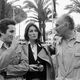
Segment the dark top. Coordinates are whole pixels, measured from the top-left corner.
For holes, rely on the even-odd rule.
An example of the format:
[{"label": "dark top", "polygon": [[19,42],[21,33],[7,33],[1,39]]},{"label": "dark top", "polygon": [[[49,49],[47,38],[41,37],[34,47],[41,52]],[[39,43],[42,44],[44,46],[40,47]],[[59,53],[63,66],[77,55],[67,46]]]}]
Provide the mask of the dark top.
[{"label": "dark top", "polygon": [[[44,69],[41,73],[40,71],[36,71],[32,72],[28,71],[26,77],[27,80],[30,80],[34,78],[39,78],[41,80],[46,80],[46,66],[45,61],[44,61],[38,57],[36,61],[35,61],[32,50],[31,51],[30,43],[29,46],[29,57],[28,55],[29,59],[29,64],[35,64],[39,65],[40,64],[44,66]],[[43,47],[41,47],[37,45],[37,55],[39,53],[42,48]]]}]

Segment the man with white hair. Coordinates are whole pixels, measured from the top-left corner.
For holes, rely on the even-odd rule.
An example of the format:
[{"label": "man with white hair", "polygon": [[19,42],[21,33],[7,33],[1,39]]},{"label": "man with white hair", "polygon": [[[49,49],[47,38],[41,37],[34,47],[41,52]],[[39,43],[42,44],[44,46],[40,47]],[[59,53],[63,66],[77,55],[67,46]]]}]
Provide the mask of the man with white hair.
[{"label": "man with white hair", "polygon": [[61,37],[60,41],[58,43],[57,41],[56,48],[56,55],[55,59],[56,57],[56,63],[55,63],[57,66],[57,71],[58,69],[57,74],[57,75],[56,79],[59,80],[80,80],[80,40],[76,34],[76,32],[74,28],[74,23],[73,19],[68,15],[66,14],[64,15],[63,15],[59,18],[58,19],[56,23],[56,29],[57,33],[56,35]]}]

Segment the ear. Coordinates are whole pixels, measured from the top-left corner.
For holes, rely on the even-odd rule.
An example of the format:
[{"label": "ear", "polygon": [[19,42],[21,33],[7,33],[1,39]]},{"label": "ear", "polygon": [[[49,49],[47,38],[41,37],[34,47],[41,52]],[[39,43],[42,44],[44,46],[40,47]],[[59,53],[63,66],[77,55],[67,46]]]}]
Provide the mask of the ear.
[{"label": "ear", "polygon": [[65,26],[68,27],[69,26],[69,22],[65,22]]}]

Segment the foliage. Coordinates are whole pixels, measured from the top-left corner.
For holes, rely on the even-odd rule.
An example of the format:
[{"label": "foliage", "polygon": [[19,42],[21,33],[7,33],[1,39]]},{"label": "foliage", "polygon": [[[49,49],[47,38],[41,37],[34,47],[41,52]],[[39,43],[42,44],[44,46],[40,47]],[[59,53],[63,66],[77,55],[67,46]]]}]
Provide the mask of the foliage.
[{"label": "foliage", "polygon": [[0,0],[0,20],[4,18],[5,9],[4,5],[5,7],[5,1],[4,0]]},{"label": "foliage", "polygon": [[9,3],[5,3],[5,15],[4,13],[6,19],[7,18],[12,18],[13,16],[13,11],[12,7]]},{"label": "foliage", "polygon": [[18,23],[26,19],[27,18],[27,14],[21,9],[16,7],[14,8],[15,18],[16,22]]},{"label": "foliage", "polygon": [[[6,18],[11,18],[12,19],[14,15],[13,16],[13,11],[14,9],[15,19],[17,23],[18,23],[22,21],[27,18],[27,14],[22,10],[24,9],[18,8],[16,5],[15,7],[13,6],[11,5],[13,4],[7,3],[7,0],[0,0],[0,17],[2,16],[4,17],[0,18],[0,19]],[[5,5],[2,5],[3,4]]]},{"label": "foliage", "polygon": [[66,7],[64,8],[69,10],[69,13],[76,12],[76,13],[80,13],[80,0],[70,0],[73,2],[71,4],[66,6]]},{"label": "foliage", "polygon": [[[29,12],[33,12],[33,16],[29,16],[30,19],[30,17],[36,20],[37,21],[46,21],[50,19],[51,17],[50,13],[52,13],[51,9],[48,7],[52,4],[48,2],[51,2],[48,0],[34,0],[34,4],[32,1],[28,0],[27,0],[23,3],[27,5],[24,6],[24,8],[28,8],[30,9],[26,11]],[[49,17],[49,15],[50,15],[50,16]]]},{"label": "foliage", "polygon": [[[39,22],[39,27],[41,31],[43,35],[43,39],[45,42],[45,22],[51,19],[52,17],[52,10],[49,8],[52,4],[53,3],[49,0],[34,0],[34,4],[31,0],[28,0],[24,1],[25,6],[23,7],[29,9],[27,11],[28,13],[31,12],[33,13],[33,16],[29,16],[30,19],[31,17],[31,21],[33,18],[33,21]],[[44,32],[42,32],[42,31],[43,31]]]}]

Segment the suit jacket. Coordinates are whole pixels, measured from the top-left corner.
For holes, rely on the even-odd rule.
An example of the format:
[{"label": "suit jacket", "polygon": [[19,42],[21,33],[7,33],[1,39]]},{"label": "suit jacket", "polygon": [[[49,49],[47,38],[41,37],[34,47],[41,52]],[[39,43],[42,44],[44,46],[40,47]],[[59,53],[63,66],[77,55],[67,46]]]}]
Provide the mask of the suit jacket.
[{"label": "suit jacket", "polygon": [[[46,62],[46,71],[47,69],[46,74],[46,80],[55,80],[55,78],[54,67],[52,66],[53,64],[52,65],[52,60],[49,52],[47,48],[43,48],[42,46],[38,44],[39,48],[38,49],[38,57]],[[28,44],[26,43],[27,44],[23,45],[24,52],[27,57],[29,55],[28,50]]]},{"label": "suit jacket", "polygon": [[[28,58],[25,56],[24,51],[22,50],[22,46],[20,45],[14,51],[12,51],[13,54],[9,57],[9,60],[8,63],[5,61],[5,64],[7,64],[7,66],[3,70],[6,71],[6,78],[7,78],[7,76],[13,76],[14,78],[13,79],[9,79],[9,80],[23,80],[21,78],[24,78],[22,77],[28,70],[29,69],[29,65],[28,65]],[[7,53],[9,53],[9,51],[5,49],[5,50],[3,50],[4,53],[6,51]],[[18,77],[21,77],[21,78],[18,78]],[[15,76],[17,77],[15,78]],[[1,78],[0,80],[2,80]],[[8,80],[8,79],[5,79]],[[18,78],[18,79],[17,78]]]}]

